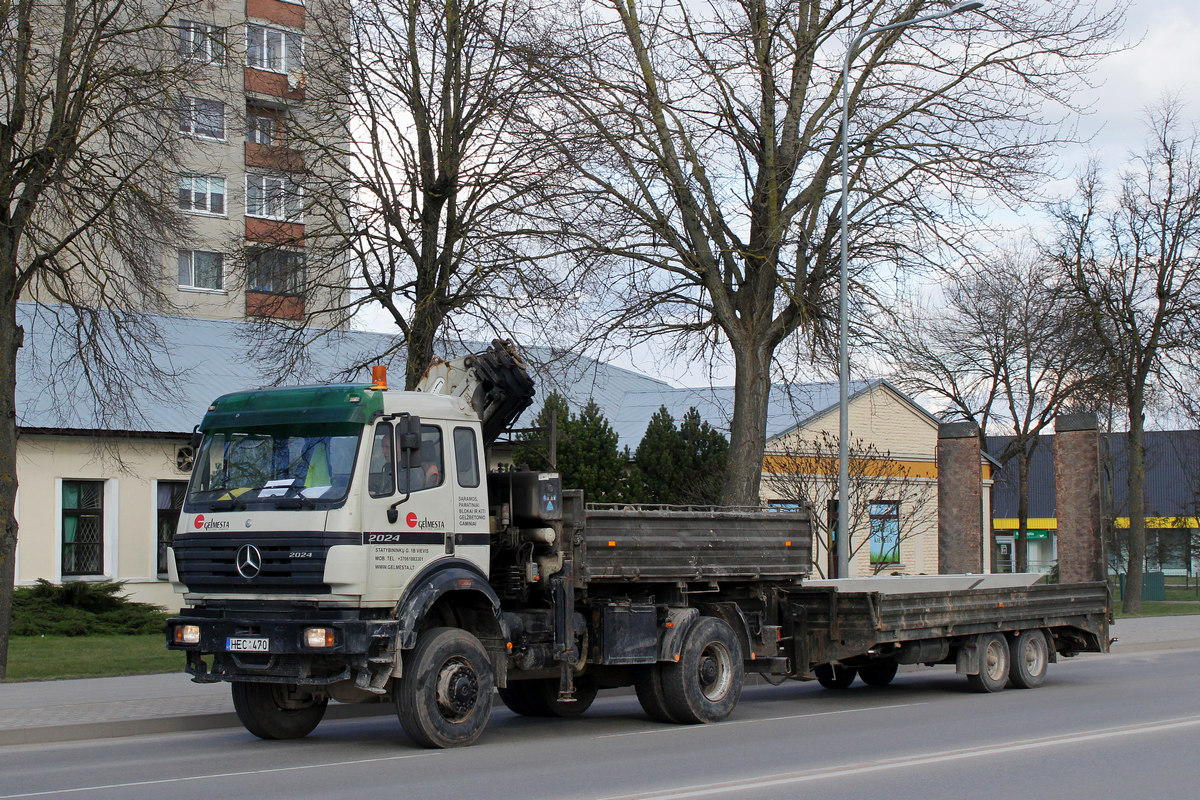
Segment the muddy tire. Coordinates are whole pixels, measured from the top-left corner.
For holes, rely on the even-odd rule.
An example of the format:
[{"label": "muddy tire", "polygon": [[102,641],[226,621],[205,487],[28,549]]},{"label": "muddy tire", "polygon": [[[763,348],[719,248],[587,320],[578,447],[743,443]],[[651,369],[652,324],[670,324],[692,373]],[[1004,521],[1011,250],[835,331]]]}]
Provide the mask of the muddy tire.
[{"label": "muddy tire", "polygon": [[398,716],[405,733],[418,745],[431,748],[446,748],[471,744],[480,736],[490,716],[493,697],[493,677],[486,651],[475,636],[459,628],[434,628],[420,635],[412,653],[406,660],[404,674],[393,691]]},{"label": "muddy tire", "polygon": [[1017,633],[1009,638],[1009,647],[1012,664],[1009,673],[1010,684],[1015,688],[1024,689],[1037,688],[1044,683],[1049,661],[1049,651],[1046,637],[1040,630],[1032,629]]},{"label": "muddy tire", "polygon": [[667,706],[662,681],[661,664],[652,664],[639,667],[636,672],[634,686],[637,697],[642,707],[649,716],[656,721],[670,723],[679,722],[672,715]]},{"label": "muddy tire", "polygon": [[821,664],[813,670],[818,683],[826,689],[835,690],[843,690],[849,688],[853,683],[858,673],[856,668],[839,665]]},{"label": "muddy tire", "polygon": [[890,684],[896,676],[898,669],[898,663],[890,659],[872,662],[858,667],[858,676],[866,685],[874,687],[884,687]]},{"label": "muddy tire", "polygon": [[232,697],[235,710],[240,721],[249,732],[262,739],[273,740],[302,738],[312,732],[323,718],[328,702],[327,698],[309,694],[297,688],[279,684],[234,682],[232,686]]},{"label": "muddy tire", "polygon": [[980,669],[978,675],[967,675],[968,685],[976,692],[989,693],[1001,691],[1008,685],[1011,659],[1007,639],[1001,633],[980,634],[976,639],[976,647],[979,651]]},{"label": "muddy tire", "polygon": [[585,676],[575,677],[575,701],[568,703],[558,701],[559,679],[539,679],[511,682],[509,686],[498,691],[506,706],[515,713],[525,716],[571,718],[577,717],[585,713],[596,697],[598,687],[594,680]]},{"label": "muddy tire", "polygon": [[737,705],[743,686],[744,668],[740,643],[733,629],[723,620],[713,617],[701,617],[686,634],[681,650],[679,662],[662,664],[662,682],[667,708],[671,716],[679,722],[691,724],[718,722],[728,717]]}]

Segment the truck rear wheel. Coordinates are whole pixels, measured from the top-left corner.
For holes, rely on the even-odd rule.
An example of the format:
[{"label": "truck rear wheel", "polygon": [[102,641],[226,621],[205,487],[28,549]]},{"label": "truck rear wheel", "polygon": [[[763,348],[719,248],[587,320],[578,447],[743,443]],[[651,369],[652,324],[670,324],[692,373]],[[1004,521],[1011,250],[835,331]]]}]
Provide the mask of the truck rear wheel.
[{"label": "truck rear wheel", "polygon": [[404,675],[396,684],[394,698],[400,722],[407,735],[418,745],[433,748],[443,748],[471,744],[480,736],[490,716],[493,690],[493,678],[487,653],[476,637],[464,630],[444,627],[432,629],[420,635],[416,646],[406,661]]},{"label": "truck rear wheel", "polygon": [[260,738],[270,740],[301,738],[312,732],[322,719],[327,707],[328,699],[311,694],[294,686],[264,683],[234,682],[232,686],[232,699],[237,716],[247,731]]},{"label": "truck rear wheel", "polygon": [[558,701],[559,679],[537,679],[511,682],[507,687],[498,689],[501,699],[509,709],[522,716],[574,718],[581,715],[589,708],[596,696],[598,687],[594,680],[585,676],[575,677],[575,702],[562,702]]},{"label": "truck rear wheel", "polygon": [[840,665],[823,664],[817,666],[814,670],[815,677],[820,685],[827,689],[834,690],[843,690],[850,687],[858,673],[857,668]]},{"label": "truck rear wheel", "polygon": [[1009,638],[1009,647],[1012,664],[1009,673],[1009,678],[1012,686],[1022,689],[1030,689],[1039,687],[1044,683],[1049,659],[1047,640],[1043,633],[1036,629],[1018,632]]},{"label": "truck rear wheel", "polygon": [[678,662],[663,664],[660,668],[667,709],[672,717],[683,723],[709,723],[723,720],[731,714],[740,697],[744,676],[744,669],[740,644],[734,631],[725,621],[714,617],[701,617],[686,634]]},{"label": "truck rear wheel", "polygon": [[680,721],[674,718],[667,707],[662,681],[662,672],[660,664],[650,664],[638,668],[635,675],[634,687],[638,700],[642,707],[651,718],[660,722],[674,723]]},{"label": "truck rear wheel", "polygon": [[873,661],[857,668],[858,675],[866,685],[876,687],[883,687],[889,685],[896,676],[898,669],[898,663],[891,659]]},{"label": "truck rear wheel", "polygon": [[987,693],[997,692],[1005,688],[1009,682],[1010,662],[1010,653],[1007,640],[1001,633],[980,634],[976,639],[976,645],[979,655],[979,674],[967,676],[968,684],[974,691]]}]

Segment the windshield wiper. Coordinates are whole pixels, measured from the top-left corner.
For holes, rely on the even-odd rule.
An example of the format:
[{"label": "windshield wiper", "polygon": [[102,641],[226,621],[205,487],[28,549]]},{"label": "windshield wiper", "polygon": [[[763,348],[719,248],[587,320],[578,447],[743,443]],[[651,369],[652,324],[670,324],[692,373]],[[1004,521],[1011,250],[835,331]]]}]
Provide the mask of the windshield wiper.
[{"label": "windshield wiper", "polygon": [[219,511],[242,510],[246,509],[246,502],[239,497],[235,497],[225,500],[218,500],[210,501],[209,505],[210,511]]}]

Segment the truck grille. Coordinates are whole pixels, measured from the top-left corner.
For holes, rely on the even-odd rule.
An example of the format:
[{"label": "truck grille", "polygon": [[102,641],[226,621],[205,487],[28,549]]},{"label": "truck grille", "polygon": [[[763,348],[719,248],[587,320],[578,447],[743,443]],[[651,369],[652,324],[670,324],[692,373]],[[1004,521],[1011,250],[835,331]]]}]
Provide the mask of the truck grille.
[{"label": "truck grille", "polygon": [[[277,535],[261,534],[250,537],[203,534],[177,535],[172,546],[180,579],[191,592],[212,593],[258,593],[305,594],[328,593],[331,589],[322,581],[329,547],[338,544],[361,544],[361,535],[352,533],[288,532]],[[261,563],[256,574],[248,578],[239,573],[237,562],[238,552],[244,545],[254,545],[261,557]]]}]

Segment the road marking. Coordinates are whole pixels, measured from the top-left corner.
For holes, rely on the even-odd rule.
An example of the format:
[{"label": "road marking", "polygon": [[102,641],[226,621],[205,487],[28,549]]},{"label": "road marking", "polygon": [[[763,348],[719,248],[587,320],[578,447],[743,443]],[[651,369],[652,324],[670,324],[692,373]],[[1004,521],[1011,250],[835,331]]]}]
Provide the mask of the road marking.
[{"label": "road marking", "polygon": [[700,731],[717,729],[728,726],[808,718],[918,706],[927,704],[926,700],[920,702],[875,706],[864,708],[848,709],[764,718],[752,718],[741,720],[730,720],[719,723],[704,725],[681,725],[670,727],[658,727],[648,730],[601,735],[593,738],[603,739],[654,734]]},{"label": "road marking", "polygon": [[1,795],[0,800],[14,800],[18,798],[25,798],[57,795],[178,783],[306,770],[367,764],[442,755],[442,751],[363,759],[252,770],[140,781],[123,783],[100,785]]},{"label": "road marking", "polygon": [[606,797],[599,800],[677,800],[791,785],[895,769],[901,769],[1048,747],[1068,745],[1123,736],[1146,734],[1200,726],[1200,715],[1169,720],[1047,737],[1041,739],[1016,741],[927,755],[864,762],[761,777],[744,780],[694,785],[656,792]]}]

